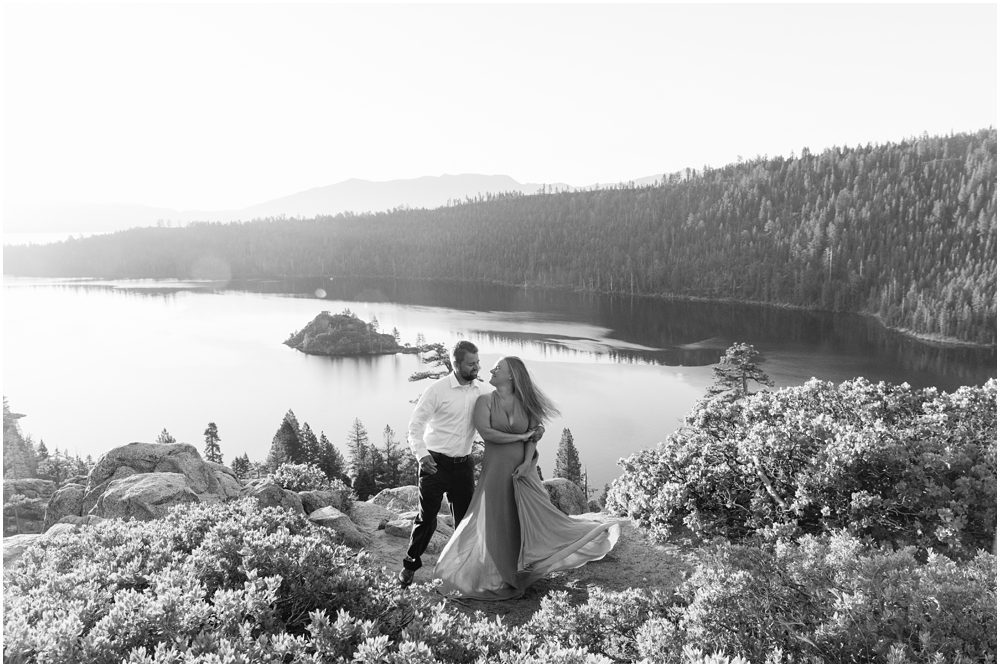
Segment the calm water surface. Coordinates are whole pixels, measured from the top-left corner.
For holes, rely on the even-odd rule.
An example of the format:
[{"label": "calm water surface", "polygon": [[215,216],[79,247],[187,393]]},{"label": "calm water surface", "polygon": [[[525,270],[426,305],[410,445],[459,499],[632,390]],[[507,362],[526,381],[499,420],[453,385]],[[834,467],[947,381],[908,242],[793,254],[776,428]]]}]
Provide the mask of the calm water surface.
[{"label": "calm water surface", "polygon": [[604,297],[561,292],[418,282],[308,280],[219,284],[154,281],[39,280],[4,277],[4,392],[14,412],[23,413],[22,428],[49,447],[95,457],[114,447],[135,441],[153,441],[162,429],[202,450],[207,422],[217,423],[226,462],[245,452],[254,460],[263,459],[287,409],[342,448],[353,419],[360,418],[373,442],[381,442],[387,425],[403,443],[413,400],[429,382],[411,383],[406,379],[422,365],[412,354],[355,359],[305,356],[282,343],[324,309],[337,313],[348,307],[366,321],[376,316],[383,331],[400,330],[402,342],[414,343],[418,334],[450,345],[463,337],[477,343],[486,370],[503,355],[518,354],[562,410],[539,447],[543,472],[550,476],[561,431],[569,427],[596,489],[618,476],[617,459],[664,440],[712,383],[711,366],[732,341],[752,342],[768,359],[762,366],[779,387],[800,384],[811,377],[840,382],[857,376],[949,390],[996,376],[996,349],[930,346],[884,330],[868,318],[757,307]]}]

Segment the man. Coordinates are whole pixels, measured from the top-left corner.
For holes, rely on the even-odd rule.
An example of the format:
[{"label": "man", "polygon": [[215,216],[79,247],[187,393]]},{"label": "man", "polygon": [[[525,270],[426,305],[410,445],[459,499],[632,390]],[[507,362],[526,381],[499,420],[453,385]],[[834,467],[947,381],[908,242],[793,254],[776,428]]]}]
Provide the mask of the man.
[{"label": "man", "polygon": [[397,579],[403,588],[411,584],[416,570],[422,566],[421,557],[435,531],[443,494],[447,493],[452,508],[455,526],[459,525],[470,505],[474,489],[474,466],[471,456],[474,434],[473,413],[477,398],[489,390],[478,377],[480,366],[477,347],[469,341],[460,341],[453,350],[453,372],[431,384],[418,401],[408,426],[408,439],[411,449],[419,462],[419,477],[418,482],[420,509],[413,527],[407,553]]}]

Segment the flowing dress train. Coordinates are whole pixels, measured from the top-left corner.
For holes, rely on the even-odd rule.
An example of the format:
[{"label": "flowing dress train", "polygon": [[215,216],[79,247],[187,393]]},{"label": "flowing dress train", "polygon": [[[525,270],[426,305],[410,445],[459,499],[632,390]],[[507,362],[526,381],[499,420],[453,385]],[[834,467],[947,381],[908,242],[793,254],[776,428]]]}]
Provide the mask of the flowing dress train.
[{"label": "flowing dress train", "polygon": [[[524,459],[524,442],[501,444],[485,440],[485,450],[482,470],[468,512],[440,555],[433,576],[442,580],[440,591],[447,596],[490,600],[507,599],[518,596],[534,582],[549,573],[576,568],[590,561],[602,559],[613,547],[621,534],[617,521],[601,522],[569,517],[552,505],[548,494],[535,472],[515,481],[512,476]],[[498,404],[495,392],[490,399],[490,425],[494,430],[511,433],[525,433],[529,427],[529,420],[521,405],[516,401],[513,417],[509,418]]]}]

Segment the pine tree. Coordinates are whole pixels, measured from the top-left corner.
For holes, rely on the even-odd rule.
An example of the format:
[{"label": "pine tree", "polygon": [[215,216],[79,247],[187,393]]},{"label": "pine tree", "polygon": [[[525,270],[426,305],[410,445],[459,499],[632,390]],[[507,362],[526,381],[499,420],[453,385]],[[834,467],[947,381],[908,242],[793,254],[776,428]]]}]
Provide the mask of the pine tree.
[{"label": "pine tree", "polygon": [[304,422],[300,433],[301,453],[301,460],[294,462],[299,463],[307,463],[319,466],[320,461],[322,454],[318,440],[308,423]]},{"label": "pine tree", "polygon": [[381,473],[377,478],[378,483],[381,488],[396,488],[402,485],[402,469],[405,452],[400,447],[399,442],[396,438],[394,430],[387,424],[383,432],[383,445],[380,453]]},{"label": "pine tree", "polygon": [[350,484],[350,479],[347,474],[347,466],[343,456],[339,451],[325,435],[322,431],[319,438],[319,447],[322,452],[319,467],[326,475],[331,480],[339,479],[346,484]]},{"label": "pine tree", "polygon": [[371,445],[367,432],[360,420],[356,418],[349,431],[346,445],[351,458],[352,486],[360,500],[366,500],[378,491],[375,475],[377,467],[373,464],[377,453]]},{"label": "pine tree", "polygon": [[273,472],[280,465],[285,462],[296,463],[303,463],[302,454],[302,444],[298,422],[292,410],[289,410],[284,417],[281,424],[272,439],[272,445],[266,461],[269,471]]},{"label": "pine tree", "polygon": [[249,478],[251,474],[251,464],[246,452],[244,455],[235,457],[230,466],[237,479],[242,481]]},{"label": "pine tree", "polygon": [[176,439],[171,435],[169,433],[165,427],[157,438],[156,441],[157,444],[171,444],[176,443]]},{"label": "pine tree", "polygon": [[38,444],[35,451],[36,457],[39,462],[47,458],[49,455],[48,451],[43,439],[41,439]]},{"label": "pine tree", "polygon": [[753,381],[763,386],[772,387],[773,383],[757,364],[766,360],[755,350],[753,345],[742,343],[734,343],[720,359],[720,363],[712,367],[716,380],[708,390],[710,396],[732,391],[734,398],[741,398],[749,394],[748,382]]},{"label": "pine tree", "polygon": [[583,477],[578,452],[574,444],[573,436],[568,428],[564,428],[562,434],[560,442],[558,446],[556,457],[556,464],[553,473],[555,477],[561,477],[570,481],[582,487],[583,483]]},{"label": "pine tree", "polygon": [[205,456],[205,460],[211,462],[219,464],[223,464],[223,458],[220,445],[219,444],[220,440],[217,427],[214,422],[210,422],[207,427],[204,433],[206,445],[204,450]]}]

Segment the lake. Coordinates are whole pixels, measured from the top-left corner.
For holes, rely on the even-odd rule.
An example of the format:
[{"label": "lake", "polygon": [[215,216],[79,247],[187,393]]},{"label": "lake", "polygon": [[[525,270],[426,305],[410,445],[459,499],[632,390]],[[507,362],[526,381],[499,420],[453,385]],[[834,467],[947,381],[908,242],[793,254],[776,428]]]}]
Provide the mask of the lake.
[{"label": "lake", "polygon": [[206,424],[216,422],[226,463],[243,454],[262,461],[287,409],[342,449],[352,422],[360,418],[373,442],[380,443],[387,425],[403,444],[412,403],[429,381],[410,383],[407,377],[424,367],[415,355],[350,358],[310,357],[282,344],[324,309],[336,313],[348,308],[367,321],[376,316],[383,332],[400,331],[401,341],[414,344],[418,335],[450,346],[463,337],[477,343],[485,372],[503,355],[519,355],[563,413],[551,423],[539,447],[542,472],[551,477],[561,430],[569,428],[594,489],[619,476],[618,459],[663,441],[713,382],[711,366],[733,341],[750,342],[767,358],[762,366],[778,387],[800,384],[812,377],[838,382],[858,377],[950,390],[996,377],[996,349],[926,344],[886,330],[871,318],[746,305],[682,302],[491,286],[384,280],[311,280],[210,283],[139,280],[121,281],[5,278],[3,294],[3,391],[13,412],[23,413],[22,430],[53,448],[95,458],[112,448],[135,441],[153,442],[164,427],[178,440],[203,448]]}]

